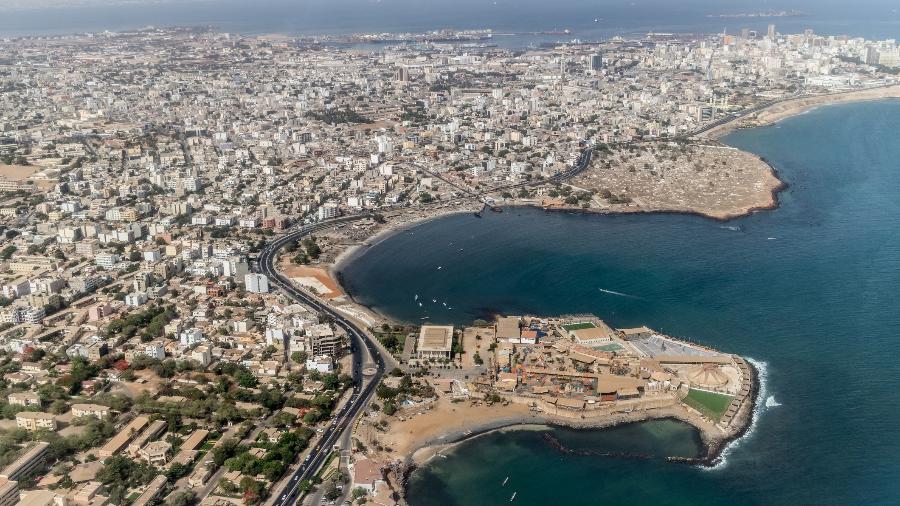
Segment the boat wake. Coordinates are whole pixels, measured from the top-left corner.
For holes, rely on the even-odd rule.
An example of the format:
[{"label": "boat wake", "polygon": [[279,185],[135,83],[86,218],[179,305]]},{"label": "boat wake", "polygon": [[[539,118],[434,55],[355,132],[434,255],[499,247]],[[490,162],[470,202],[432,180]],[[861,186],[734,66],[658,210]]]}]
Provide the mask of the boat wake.
[{"label": "boat wake", "polygon": [[624,293],[606,289],[602,288],[597,289],[604,293],[622,297],[636,299],[640,300],[641,298],[636,296]]},{"label": "boat wake", "polygon": [[[757,399],[767,398],[766,404],[757,402],[753,410],[751,423],[746,432],[738,438],[730,442],[720,453],[714,465],[701,468],[708,471],[712,471],[724,469],[727,465],[728,461],[728,457],[734,449],[740,446],[754,435],[761,415],[764,407],[767,407],[768,399],[766,396],[767,392],[768,366],[766,362],[756,360],[748,357],[747,361],[755,367],[758,376],[759,388]],[[770,398],[774,401],[774,396]]]}]

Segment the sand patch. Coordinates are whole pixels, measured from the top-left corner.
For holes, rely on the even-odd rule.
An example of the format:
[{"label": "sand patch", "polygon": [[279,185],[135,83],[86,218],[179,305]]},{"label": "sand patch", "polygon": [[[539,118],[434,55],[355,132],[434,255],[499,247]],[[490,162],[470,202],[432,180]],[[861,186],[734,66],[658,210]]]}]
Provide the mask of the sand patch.
[{"label": "sand patch", "polygon": [[23,181],[38,171],[42,167],[35,166],[13,165],[0,164],[0,176],[12,181]]}]

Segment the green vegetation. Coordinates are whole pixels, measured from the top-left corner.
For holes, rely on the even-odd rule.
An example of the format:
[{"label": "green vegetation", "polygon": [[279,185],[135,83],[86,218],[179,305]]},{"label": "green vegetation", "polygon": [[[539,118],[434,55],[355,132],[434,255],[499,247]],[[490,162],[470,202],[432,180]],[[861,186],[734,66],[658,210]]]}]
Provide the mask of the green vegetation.
[{"label": "green vegetation", "polygon": [[[234,439],[226,440],[212,451],[213,459],[217,465],[223,465],[232,471],[239,471],[248,476],[264,475],[267,480],[274,482],[281,478],[299,453],[305,450],[315,432],[310,429],[303,428],[283,434],[275,444],[267,444],[267,452],[262,458],[253,457],[249,452],[249,447],[244,446]],[[265,488],[255,480],[241,481],[239,490],[244,494],[245,503],[252,504],[264,500]]]},{"label": "green vegetation", "polygon": [[163,334],[164,326],[177,317],[177,312],[175,308],[171,306],[153,306],[144,311],[137,311],[118,319],[112,321],[107,327],[107,333],[110,337],[117,336],[128,338],[137,335],[139,330],[143,329],[140,333],[142,340],[148,341]]},{"label": "green vegetation", "polygon": [[324,111],[313,111],[307,114],[308,117],[333,125],[340,123],[371,123],[370,119],[348,108],[342,109],[335,109]]},{"label": "green vegetation", "polygon": [[154,468],[142,462],[121,455],[117,455],[107,459],[104,463],[104,467],[97,473],[97,480],[104,484],[109,491],[109,500],[115,504],[123,504],[127,494],[128,489],[148,484],[157,473]]},{"label": "green vegetation", "polygon": [[583,323],[567,324],[562,327],[567,331],[572,331],[586,329],[590,328],[594,328],[597,326],[591,322],[581,322]]},{"label": "green vegetation", "polygon": [[683,401],[687,405],[699,411],[713,420],[718,421],[726,411],[732,400],[732,396],[701,390],[691,389]]}]

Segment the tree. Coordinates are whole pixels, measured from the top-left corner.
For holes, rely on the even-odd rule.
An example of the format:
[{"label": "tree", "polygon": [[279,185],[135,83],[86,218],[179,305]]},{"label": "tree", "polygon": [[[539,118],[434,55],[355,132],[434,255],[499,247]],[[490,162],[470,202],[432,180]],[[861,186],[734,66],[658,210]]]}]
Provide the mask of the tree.
[{"label": "tree", "polygon": [[434,198],[430,193],[426,192],[421,192],[419,196],[419,201],[422,203],[426,204],[431,202],[434,201]]},{"label": "tree", "polygon": [[173,482],[180,478],[184,476],[190,471],[190,467],[189,467],[177,462],[173,462],[171,466],[166,472],[166,476],[169,480]]},{"label": "tree", "polygon": [[296,351],[291,354],[291,360],[299,364],[305,364],[306,360],[307,360],[308,356],[306,352]]},{"label": "tree", "polygon": [[388,335],[381,339],[382,344],[389,350],[394,351],[399,345],[399,341],[397,337],[393,335]]},{"label": "tree", "polygon": [[338,491],[336,484],[333,480],[329,480],[325,485],[323,492],[323,496],[326,500],[331,501],[337,499],[340,495],[340,491]]},{"label": "tree", "polygon": [[170,496],[166,502],[166,506],[190,506],[195,503],[196,499],[195,492],[188,490],[177,492]]},{"label": "tree", "polygon": [[307,425],[313,425],[319,421],[321,414],[320,410],[314,409],[306,413],[303,417],[303,422]]},{"label": "tree", "polygon": [[291,426],[296,422],[296,418],[292,414],[285,412],[279,412],[270,419],[270,423],[275,426],[282,427],[287,427]]}]

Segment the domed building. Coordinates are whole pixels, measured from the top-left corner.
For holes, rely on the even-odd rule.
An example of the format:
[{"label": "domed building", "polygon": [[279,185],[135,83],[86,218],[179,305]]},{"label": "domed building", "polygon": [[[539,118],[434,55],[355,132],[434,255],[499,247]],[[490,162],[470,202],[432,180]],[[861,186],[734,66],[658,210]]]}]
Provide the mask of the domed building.
[{"label": "domed building", "polygon": [[713,364],[706,364],[701,367],[689,373],[688,378],[692,386],[708,389],[718,389],[723,387],[728,384],[729,379],[727,375],[721,370],[719,365]]}]

